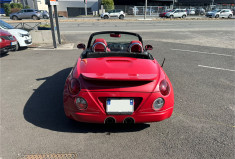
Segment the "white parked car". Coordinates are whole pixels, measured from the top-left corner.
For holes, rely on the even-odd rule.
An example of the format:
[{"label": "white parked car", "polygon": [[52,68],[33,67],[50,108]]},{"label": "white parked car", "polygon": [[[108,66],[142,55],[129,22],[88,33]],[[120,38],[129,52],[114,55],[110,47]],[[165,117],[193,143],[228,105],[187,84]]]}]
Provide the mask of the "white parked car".
[{"label": "white parked car", "polygon": [[166,13],[165,16],[168,18],[186,18],[187,14],[187,11],[184,9],[175,9],[171,11]]},{"label": "white parked car", "polygon": [[32,38],[28,31],[27,31],[20,29],[15,29],[14,27],[7,23],[1,20],[0,21],[0,29],[8,31],[8,32],[16,38],[17,42],[18,42],[15,50],[18,50],[20,46],[21,47],[25,47],[28,46],[32,44]]},{"label": "white parked car", "polygon": [[207,13],[206,12],[206,17],[215,18],[220,18],[218,17],[225,18],[232,18],[233,14],[233,12],[229,9],[217,9],[212,11],[211,11]]},{"label": "white parked car", "polygon": [[195,9],[187,9],[187,15],[195,15]]},{"label": "white parked car", "polygon": [[114,9],[116,10],[111,10],[108,12],[104,12],[106,13],[101,14],[101,18],[108,19],[111,17],[118,17],[120,19],[124,19],[125,15],[125,14],[122,10],[118,9]]}]

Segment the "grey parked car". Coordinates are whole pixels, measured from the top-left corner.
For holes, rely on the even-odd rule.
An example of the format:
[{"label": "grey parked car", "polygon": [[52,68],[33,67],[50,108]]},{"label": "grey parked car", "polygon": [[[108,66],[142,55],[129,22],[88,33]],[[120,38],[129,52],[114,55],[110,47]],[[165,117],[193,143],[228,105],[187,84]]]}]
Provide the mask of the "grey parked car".
[{"label": "grey parked car", "polygon": [[33,9],[22,9],[21,11],[14,13],[10,14],[10,19],[16,20],[25,19],[29,19],[38,20],[43,17],[42,16],[42,15],[40,11]]},{"label": "grey parked car", "polygon": [[43,18],[45,19],[49,19],[49,13],[45,10],[39,10],[41,13]]}]

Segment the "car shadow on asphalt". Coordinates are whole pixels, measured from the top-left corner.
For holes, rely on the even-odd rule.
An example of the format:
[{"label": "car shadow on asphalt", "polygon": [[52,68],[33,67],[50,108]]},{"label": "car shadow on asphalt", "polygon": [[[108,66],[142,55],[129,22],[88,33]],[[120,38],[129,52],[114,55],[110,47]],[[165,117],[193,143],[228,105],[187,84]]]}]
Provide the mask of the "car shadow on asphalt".
[{"label": "car shadow on asphalt", "polygon": [[34,92],[28,100],[24,108],[23,112],[25,120],[31,123],[36,126],[47,129],[55,131],[63,132],[86,133],[112,133],[129,132],[133,132],[140,131],[149,127],[149,124],[136,124],[132,125],[116,124],[112,125],[96,124],[81,123],[67,119],[64,113],[63,102],[63,89],[65,81],[68,75],[72,68],[68,68],[58,72],[52,76],[38,79],[36,81],[45,80]]}]

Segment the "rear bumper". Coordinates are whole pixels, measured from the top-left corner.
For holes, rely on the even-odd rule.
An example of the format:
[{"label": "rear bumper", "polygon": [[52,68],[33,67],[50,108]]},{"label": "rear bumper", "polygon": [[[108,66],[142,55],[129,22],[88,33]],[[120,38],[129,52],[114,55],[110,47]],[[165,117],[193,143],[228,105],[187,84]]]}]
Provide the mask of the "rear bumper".
[{"label": "rear bumper", "polygon": [[0,54],[3,54],[9,52],[11,50],[13,50],[17,47],[14,45],[10,45],[2,48],[0,48]]},{"label": "rear bumper", "polygon": [[[173,111],[174,101],[174,96],[173,89],[168,96],[164,97],[158,92],[153,93],[129,92],[80,92],[78,95],[86,100],[88,104],[87,110],[81,111],[77,109],[74,102],[76,98],[69,95],[66,88],[64,90],[64,110],[67,117],[75,120],[80,122],[97,123],[104,123],[106,118],[111,117],[115,119],[116,123],[123,123],[124,119],[128,117],[132,117],[136,123],[141,123],[156,122],[161,121],[170,117]],[[134,112],[130,115],[124,114],[126,115],[110,115],[106,113],[106,98],[110,97],[115,98],[140,98],[143,100],[134,101],[136,104],[134,108]],[[165,104],[160,110],[156,111],[152,109],[152,105],[155,100],[160,97],[164,98]]]},{"label": "rear bumper", "polygon": [[162,112],[150,113],[136,113],[132,115],[108,115],[97,113],[91,113],[75,112],[77,113],[70,112],[65,109],[66,115],[67,116],[70,118],[80,122],[97,123],[104,123],[105,121],[108,117],[112,117],[115,119],[116,123],[123,123],[126,118],[131,117],[134,119],[135,123],[143,123],[156,122],[164,120],[168,118],[172,115],[173,109],[173,107],[170,108]]}]

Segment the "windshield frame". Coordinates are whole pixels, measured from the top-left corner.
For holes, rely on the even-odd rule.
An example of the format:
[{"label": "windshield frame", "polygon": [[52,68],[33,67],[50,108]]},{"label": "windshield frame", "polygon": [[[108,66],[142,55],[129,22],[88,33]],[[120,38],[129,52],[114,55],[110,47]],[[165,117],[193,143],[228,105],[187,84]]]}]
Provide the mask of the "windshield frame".
[{"label": "windshield frame", "polygon": [[[0,20],[0,27],[6,29],[13,29],[15,28],[11,25],[2,20]],[[3,24],[3,25],[2,26],[2,24]]]},{"label": "windshield frame", "polygon": [[91,34],[89,38],[87,48],[90,48],[91,47],[91,43],[93,39],[94,36],[101,34],[125,34],[134,36],[138,37],[139,40],[142,44],[144,46],[142,39],[142,38],[139,34],[130,32],[120,31],[104,31],[100,32],[96,32]]}]

